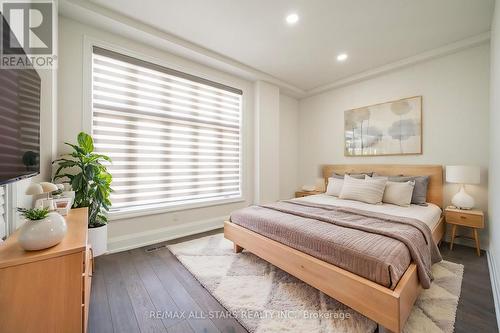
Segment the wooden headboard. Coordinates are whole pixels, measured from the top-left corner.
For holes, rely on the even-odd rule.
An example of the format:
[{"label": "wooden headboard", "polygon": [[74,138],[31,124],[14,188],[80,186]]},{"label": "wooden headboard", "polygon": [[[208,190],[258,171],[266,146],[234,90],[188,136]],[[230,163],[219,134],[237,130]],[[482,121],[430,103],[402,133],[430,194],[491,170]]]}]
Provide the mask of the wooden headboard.
[{"label": "wooden headboard", "polygon": [[323,176],[327,184],[328,179],[334,172],[339,174],[352,173],[363,173],[374,172],[383,176],[396,176],[400,175],[411,176],[429,176],[429,181],[427,193],[427,201],[435,204],[442,208],[443,208],[443,169],[441,165],[409,165],[377,164],[353,164],[349,165],[323,165]]}]

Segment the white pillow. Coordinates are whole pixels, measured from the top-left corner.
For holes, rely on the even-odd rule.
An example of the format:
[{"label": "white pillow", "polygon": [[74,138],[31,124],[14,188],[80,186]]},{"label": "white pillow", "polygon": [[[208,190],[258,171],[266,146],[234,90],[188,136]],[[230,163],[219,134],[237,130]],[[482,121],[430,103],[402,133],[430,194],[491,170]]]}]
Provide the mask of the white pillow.
[{"label": "white pillow", "polygon": [[386,179],[356,179],[349,176],[345,174],[344,183],[339,198],[343,199],[347,199],[359,201],[372,204],[376,204],[381,203],[384,193],[385,188],[387,181]]},{"label": "white pillow", "polygon": [[336,196],[337,198],[340,194],[344,183],[344,180],[331,177],[329,178],[328,179],[328,183],[326,193],[328,195]]},{"label": "white pillow", "polygon": [[[410,206],[414,188],[415,184],[415,181],[399,182],[387,181],[384,193],[382,200],[384,203],[388,203],[406,207]],[[382,177],[371,177],[367,176],[364,178],[368,180],[373,179],[382,179]]]},{"label": "white pillow", "polygon": [[386,203],[394,204],[400,206],[406,206],[406,207],[410,206],[413,192],[415,184],[415,181],[400,182],[396,182],[388,181],[385,190],[382,201]]}]

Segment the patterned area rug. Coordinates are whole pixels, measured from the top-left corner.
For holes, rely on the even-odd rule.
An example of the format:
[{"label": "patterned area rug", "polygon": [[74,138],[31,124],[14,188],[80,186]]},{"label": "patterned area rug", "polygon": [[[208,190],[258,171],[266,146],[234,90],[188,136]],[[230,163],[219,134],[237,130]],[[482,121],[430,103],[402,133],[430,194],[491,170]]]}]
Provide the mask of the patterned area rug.
[{"label": "patterned area rug", "polygon": [[[257,333],[270,332],[373,332],[377,329],[376,323],[297,279],[287,273],[246,251],[239,254],[234,254],[232,242],[224,239],[222,234],[215,235],[169,246],[170,250],[180,261],[200,282],[248,331]],[[457,305],[460,294],[463,272],[463,265],[444,261],[433,266],[434,280],[430,289],[424,290],[418,299],[406,324],[404,332],[449,333],[453,332]]]}]

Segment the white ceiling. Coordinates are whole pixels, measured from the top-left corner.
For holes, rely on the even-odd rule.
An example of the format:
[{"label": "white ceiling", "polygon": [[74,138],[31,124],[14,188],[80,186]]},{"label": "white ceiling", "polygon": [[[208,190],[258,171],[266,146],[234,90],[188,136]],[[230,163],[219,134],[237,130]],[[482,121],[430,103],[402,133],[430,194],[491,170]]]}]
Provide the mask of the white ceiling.
[{"label": "white ceiling", "polygon": [[[489,31],[493,7],[493,0],[149,0],[145,1],[103,0],[90,0],[94,3],[225,56],[305,90],[310,90],[358,73],[375,68],[457,41]],[[295,11],[301,18],[295,26],[285,24],[285,16]],[[335,56],[342,52],[349,53],[349,59],[343,63],[338,63]]]}]

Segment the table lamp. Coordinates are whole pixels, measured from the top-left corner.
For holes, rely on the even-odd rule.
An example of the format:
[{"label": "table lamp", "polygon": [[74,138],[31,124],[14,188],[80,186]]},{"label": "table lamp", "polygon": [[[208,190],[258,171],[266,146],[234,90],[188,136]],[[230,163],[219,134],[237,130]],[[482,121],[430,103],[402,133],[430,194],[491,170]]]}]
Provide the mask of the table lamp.
[{"label": "table lamp", "polygon": [[452,200],[452,204],[456,207],[460,209],[469,209],[473,208],[475,203],[473,197],[466,193],[465,188],[466,184],[480,184],[480,168],[477,166],[468,166],[458,165],[456,166],[446,166],[446,181],[449,183],[454,183],[461,184],[460,191],[453,196]]},{"label": "table lamp", "polygon": [[53,202],[50,198],[50,193],[58,190],[58,188],[55,184],[48,182],[42,182],[38,183],[31,183],[28,187],[25,192],[26,195],[37,195],[47,193],[47,199],[38,199],[35,204],[35,208],[47,208],[50,210],[54,210]]}]

